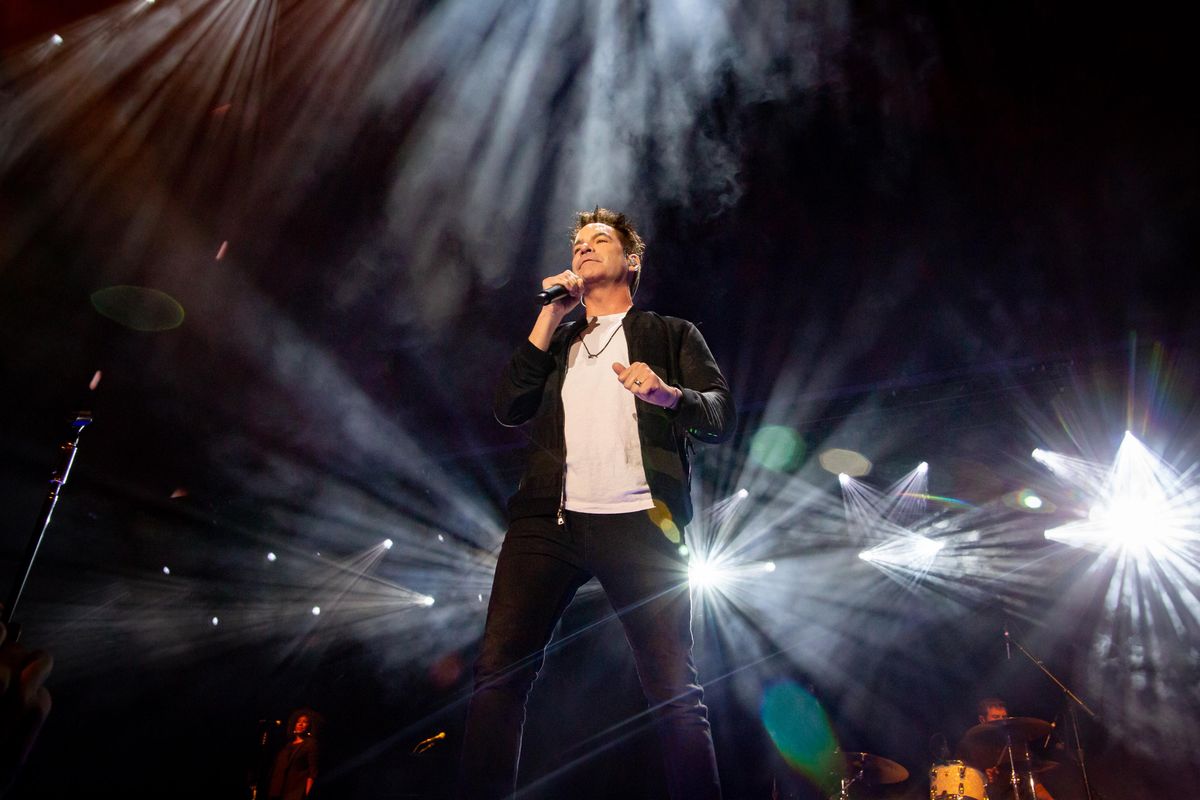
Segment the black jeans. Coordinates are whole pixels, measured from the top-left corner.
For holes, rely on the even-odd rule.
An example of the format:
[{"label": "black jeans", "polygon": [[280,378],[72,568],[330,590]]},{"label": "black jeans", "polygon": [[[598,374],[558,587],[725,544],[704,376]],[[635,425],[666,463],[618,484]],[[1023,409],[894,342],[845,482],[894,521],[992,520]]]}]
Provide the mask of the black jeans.
[{"label": "black jeans", "polygon": [[593,575],[598,578],[619,617],[632,650],[642,688],[656,719],[672,799],[713,800],[721,797],[711,732],[691,652],[690,603],[686,560],[645,512],[606,515],[566,512],[566,524],[559,526],[553,516],[512,520],[498,559],[480,656],[475,667],[475,689],[468,712],[458,796],[464,800],[493,800],[514,794],[526,699],[544,659],[544,650],[556,625],[578,588]]}]

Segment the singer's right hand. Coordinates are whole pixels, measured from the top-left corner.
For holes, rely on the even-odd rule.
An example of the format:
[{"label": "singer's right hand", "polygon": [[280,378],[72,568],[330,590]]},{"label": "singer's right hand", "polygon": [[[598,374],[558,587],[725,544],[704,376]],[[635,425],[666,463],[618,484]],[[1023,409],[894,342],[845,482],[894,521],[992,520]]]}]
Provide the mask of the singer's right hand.
[{"label": "singer's right hand", "polygon": [[566,270],[561,273],[543,279],[542,284],[543,291],[547,290],[554,285],[563,285],[570,294],[570,298],[565,298],[558,300],[543,307],[559,318],[566,315],[578,305],[584,289],[584,282],[582,278],[571,270]]}]

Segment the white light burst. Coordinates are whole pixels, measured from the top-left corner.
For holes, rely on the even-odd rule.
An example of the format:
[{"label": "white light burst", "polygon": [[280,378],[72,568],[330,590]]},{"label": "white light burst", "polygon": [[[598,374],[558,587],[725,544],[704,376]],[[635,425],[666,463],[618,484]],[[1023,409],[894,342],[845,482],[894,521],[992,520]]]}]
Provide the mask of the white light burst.
[{"label": "white light burst", "polygon": [[1038,450],[1036,458],[1084,498],[1085,518],[1045,531],[1045,538],[1094,552],[1094,560],[1064,595],[1064,610],[1076,621],[1088,617],[1096,626],[1086,670],[1088,692],[1106,702],[1105,722],[1149,755],[1173,748],[1186,752],[1200,745],[1194,715],[1182,709],[1194,708],[1195,638],[1200,622],[1200,489],[1194,468],[1182,475],[1127,432],[1110,467]]},{"label": "white light burst", "polygon": [[1093,470],[1053,470],[1058,476],[1092,499],[1088,517],[1044,532],[1047,539],[1098,550],[1120,549],[1139,557],[1167,558],[1184,555],[1188,545],[1197,543],[1200,527],[1200,505],[1197,501],[1197,489],[1149,450],[1131,433],[1127,432],[1112,464],[1102,482],[1096,483]]}]

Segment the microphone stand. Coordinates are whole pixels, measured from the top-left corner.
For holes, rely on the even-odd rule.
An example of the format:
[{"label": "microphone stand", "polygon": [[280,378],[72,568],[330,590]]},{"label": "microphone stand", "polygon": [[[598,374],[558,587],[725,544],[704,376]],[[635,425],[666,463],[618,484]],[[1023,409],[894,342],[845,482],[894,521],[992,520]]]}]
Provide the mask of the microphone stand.
[{"label": "microphone stand", "polygon": [[83,431],[93,421],[91,411],[78,411],[71,423],[71,437],[60,448],[60,458],[58,466],[51,474],[49,490],[44,500],[41,511],[27,546],[23,560],[18,569],[12,589],[2,608],[1,619],[10,630],[9,641],[16,642],[20,637],[20,626],[11,622],[31,572],[35,560],[60,494],[69,476]]},{"label": "microphone stand", "polygon": [[1009,636],[1006,629],[1005,637],[1058,687],[1069,701],[1067,705],[1071,719],[1076,748],[1076,756],[1084,786],[1086,798],[1092,800],[1093,796],[1086,768],[1083,745],[1080,738],[1075,707],[1081,708],[1095,721],[1099,721],[1099,715],[1085,703],[1068,687],[1053,674],[1048,668],[1017,640]]}]

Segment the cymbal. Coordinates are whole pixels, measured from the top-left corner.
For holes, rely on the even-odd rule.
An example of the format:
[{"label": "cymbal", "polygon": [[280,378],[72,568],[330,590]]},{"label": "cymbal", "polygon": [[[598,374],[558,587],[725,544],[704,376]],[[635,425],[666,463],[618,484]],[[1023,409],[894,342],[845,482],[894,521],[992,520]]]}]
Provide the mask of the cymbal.
[{"label": "cymbal", "polygon": [[843,752],[849,775],[856,775],[861,771],[862,776],[860,780],[864,783],[870,785],[882,785],[896,783],[906,780],[909,774],[907,769],[898,763],[883,757],[863,752]]},{"label": "cymbal", "polygon": [[1046,736],[1053,730],[1053,724],[1036,718],[1022,717],[1012,717],[1004,719],[995,720],[979,724],[969,729],[962,740],[969,745],[981,745],[992,746],[1006,744],[1009,739],[1013,741],[1026,741]]}]

